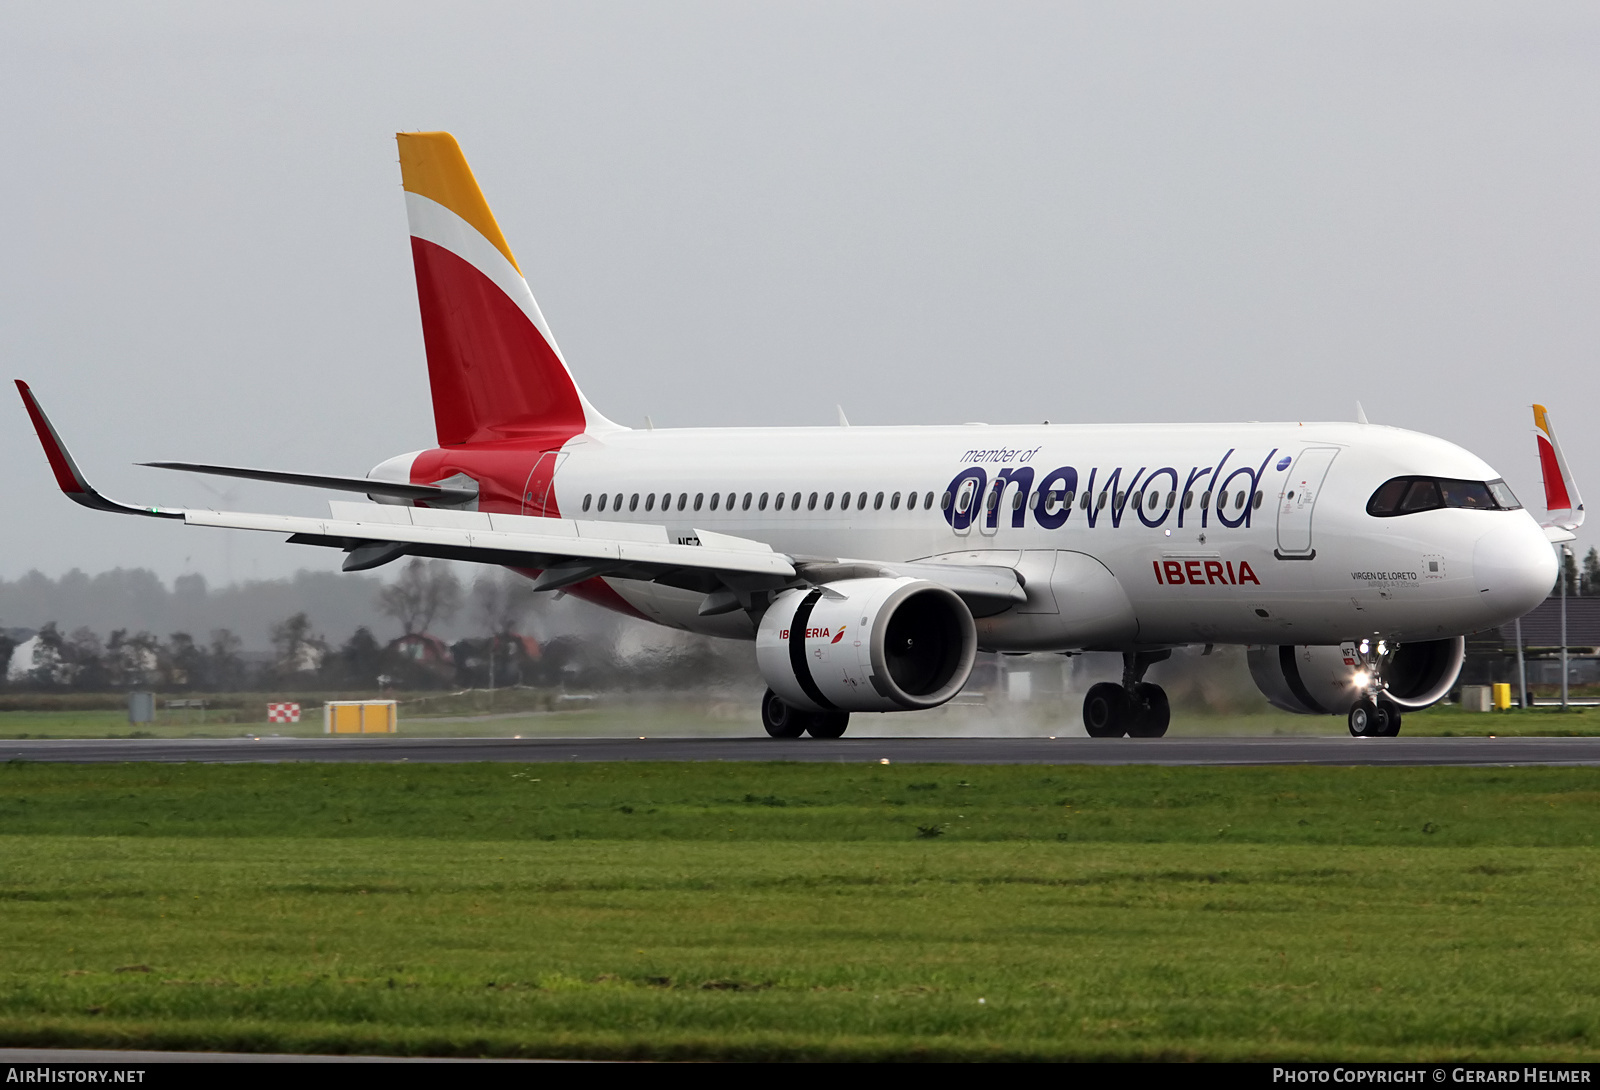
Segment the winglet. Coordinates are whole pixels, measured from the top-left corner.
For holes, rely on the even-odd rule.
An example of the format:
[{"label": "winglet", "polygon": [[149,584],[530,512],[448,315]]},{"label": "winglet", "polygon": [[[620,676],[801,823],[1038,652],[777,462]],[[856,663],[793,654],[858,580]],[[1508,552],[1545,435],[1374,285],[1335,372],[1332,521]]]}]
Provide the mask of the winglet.
[{"label": "winglet", "polygon": [[100,494],[89,484],[36,399],[27,383],[19,379],[15,382],[59,486],[69,498],[82,505],[96,510],[168,518],[183,518],[183,512],[153,507],[135,507],[110,500]]},{"label": "winglet", "polygon": [[1553,430],[1547,410],[1543,405],[1534,404],[1533,409],[1535,423],[1538,433],[1536,437],[1546,499],[1546,507],[1553,517],[1552,525],[1571,531],[1582,525],[1585,514],[1582,501],[1562,450]]}]

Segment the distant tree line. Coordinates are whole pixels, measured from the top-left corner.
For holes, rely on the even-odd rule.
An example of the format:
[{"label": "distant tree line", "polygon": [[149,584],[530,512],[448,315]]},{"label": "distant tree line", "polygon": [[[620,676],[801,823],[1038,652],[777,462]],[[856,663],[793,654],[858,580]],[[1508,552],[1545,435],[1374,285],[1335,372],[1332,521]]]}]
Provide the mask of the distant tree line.
[{"label": "distant tree line", "polygon": [[1552,590],[1552,594],[1560,594],[1562,577],[1566,579],[1568,596],[1600,597],[1600,550],[1592,546],[1582,560],[1581,571],[1575,554],[1563,553],[1563,570]]},{"label": "distant tree line", "polygon": [[[599,688],[680,687],[748,673],[742,656],[705,638],[680,637],[664,651],[623,660],[612,637],[565,635],[539,641],[520,631],[527,616],[549,598],[532,593],[528,579],[500,569],[488,569],[465,588],[451,563],[413,558],[404,565],[394,583],[369,585],[376,613],[397,623],[402,635],[383,642],[368,625],[359,625],[345,641],[332,642],[319,633],[307,610],[298,611],[269,626],[271,652],[249,652],[231,628],[213,628],[202,639],[189,631],[173,631],[164,639],[149,630],[112,629],[104,639],[86,624],[65,632],[51,621],[27,637],[18,629],[0,633],[0,686],[14,692],[99,692],[147,689],[172,693],[261,692],[284,688],[321,691],[395,689],[415,690],[522,686]],[[470,615],[469,636],[448,640],[433,634],[435,627],[452,620],[465,609]]]}]

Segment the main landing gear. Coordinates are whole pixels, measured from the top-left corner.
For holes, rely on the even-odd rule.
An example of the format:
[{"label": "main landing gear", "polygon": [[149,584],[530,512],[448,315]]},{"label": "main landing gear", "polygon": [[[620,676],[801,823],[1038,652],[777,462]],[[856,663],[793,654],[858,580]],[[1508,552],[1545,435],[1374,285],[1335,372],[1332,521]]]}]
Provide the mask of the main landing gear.
[{"label": "main landing gear", "polygon": [[1171,650],[1152,652],[1124,652],[1124,671],[1122,684],[1104,682],[1091,686],[1084,700],[1083,717],[1086,730],[1091,737],[1108,738],[1127,736],[1139,738],[1157,738],[1165,734],[1170,722],[1170,705],[1164,690],[1160,686],[1141,680],[1149,666],[1170,657]]},{"label": "main landing gear", "polygon": [[763,725],[769,735],[775,738],[796,738],[808,733],[814,738],[839,738],[845,733],[849,720],[849,712],[809,712],[789,706],[769,688],[762,699],[762,715]]}]

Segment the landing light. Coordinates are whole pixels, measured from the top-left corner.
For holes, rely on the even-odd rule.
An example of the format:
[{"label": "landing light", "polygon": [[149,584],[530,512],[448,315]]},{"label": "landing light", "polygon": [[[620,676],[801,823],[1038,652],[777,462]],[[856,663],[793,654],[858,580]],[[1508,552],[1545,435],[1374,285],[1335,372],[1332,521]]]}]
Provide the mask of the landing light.
[{"label": "landing light", "polygon": [[1367,686],[1370,680],[1370,675],[1365,671],[1357,671],[1353,677],[1352,682],[1356,687],[1363,688]]}]

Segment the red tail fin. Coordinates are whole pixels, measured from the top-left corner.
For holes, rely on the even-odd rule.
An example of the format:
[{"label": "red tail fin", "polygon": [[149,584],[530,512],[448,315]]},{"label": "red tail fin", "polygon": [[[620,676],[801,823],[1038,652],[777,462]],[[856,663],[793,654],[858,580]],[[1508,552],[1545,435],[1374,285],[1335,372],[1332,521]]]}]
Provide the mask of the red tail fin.
[{"label": "red tail fin", "polygon": [[446,132],[397,134],[438,440],[441,447],[523,437],[559,442],[597,425],[615,427],[592,409],[577,388],[542,315],[454,137]]},{"label": "red tail fin", "polygon": [[1536,438],[1546,496],[1546,508],[1555,518],[1554,524],[1571,531],[1581,525],[1584,518],[1584,508],[1577,488],[1544,406],[1535,404],[1533,408],[1537,431]]}]

